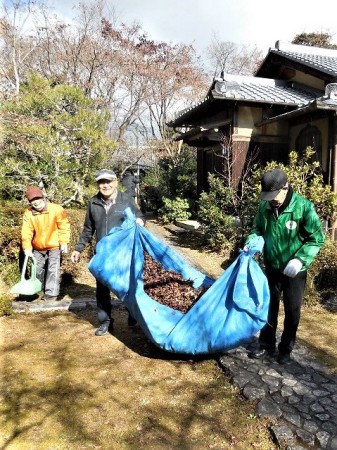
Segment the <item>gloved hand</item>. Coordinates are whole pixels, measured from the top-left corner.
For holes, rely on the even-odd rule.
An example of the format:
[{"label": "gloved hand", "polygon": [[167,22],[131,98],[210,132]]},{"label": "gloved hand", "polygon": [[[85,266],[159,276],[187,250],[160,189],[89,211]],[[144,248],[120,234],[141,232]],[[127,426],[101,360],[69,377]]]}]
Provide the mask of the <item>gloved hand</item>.
[{"label": "gloved hand", "polygon": [[283,273],[287,276],[293,278],[298,274],[301,269],[303,265],[303,264],[299,259],[295,258],[291,260],[290,260],[285,268]]},{"label": "gloved hand", "polygon": [[255,237],[251,237],[248,242],[244,245],[243,250],[243,251],[248,253],[250,249],[251,249],[257,246],[261,239],[262,239],[261,236],[253,236]]},{"label": "gloved hand", "polygon": [[61,253],[66,254],[68,251],[68,245],[66,244],[61,244],[60,247]]},{"label": "gloved hand", "polygon": [[26,257],[33,257],[33,251],[31,250],[25,250],[24,253]]},{"label": "gloved hand", "polygon": [[144,222],[141,218],[137,218],[136,220],[136,224],[139,224],[140,226],[144,226]]},{"label": "gloved hand", "polygon": [[75,250],[75,251],[72,252],[71,257],[71,261],[74,263],[78,263],[80,259],[80,252],[79,252]]}]

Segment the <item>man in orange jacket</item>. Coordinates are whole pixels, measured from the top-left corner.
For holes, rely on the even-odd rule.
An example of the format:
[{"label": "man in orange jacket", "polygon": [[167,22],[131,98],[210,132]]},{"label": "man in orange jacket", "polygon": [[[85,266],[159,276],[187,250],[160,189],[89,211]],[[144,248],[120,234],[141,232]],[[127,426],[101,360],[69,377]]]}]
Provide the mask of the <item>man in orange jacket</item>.
[{"label": "man in orange jacket", "polygon": [[36,272],[37,278],[41,281],[44,293],[43,300],[56,300],[59,294],[60,288],[60,269],[61,253],[67,253],[70,236],[70,224],[67,218],[66,213],[62,206],[48,202],[43,193],[37,186],[28,186],[26,196],[31,206],[24,212],[21,235],[22,239],[22,246],[25,256],[34,256],[36,260]]}]

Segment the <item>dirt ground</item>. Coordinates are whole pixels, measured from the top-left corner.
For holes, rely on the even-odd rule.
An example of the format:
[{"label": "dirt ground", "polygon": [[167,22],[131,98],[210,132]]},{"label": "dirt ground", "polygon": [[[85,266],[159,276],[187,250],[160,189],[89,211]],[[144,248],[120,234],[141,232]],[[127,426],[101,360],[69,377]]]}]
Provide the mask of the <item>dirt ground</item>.
[{"label": "dirt ground", "polygon": [[[115,325],[113,332],[102,337],[93,336],[98,323],[95,311],[89,310],[74,312],[50,312],[23,314],[0,318],[1,374],[0,409],[0,449],[31,450],[96,449],[109,450],[132,449],[159,450],[252,449],[271,450],[277,448],[270,438],[267,422],[256,417],[254,413],[254,405],[243,399],[218,367],[215,358],[193,358],[163,352],[148,341],[139,326],[127,327],[127,312],[121,307],[114,310]],[[222,273],[223,258],[213,254],[200,255],[200,251],[183,244],[181,237],[174,242],[179,252],[209,275],[216,277]],[[83,261],[83,270],[75,286],[66,293],[71,297],[81,294],[94,298],[94,280]],[[176,240],[169,232],[149,220],[147,227],[164,240]]]}]

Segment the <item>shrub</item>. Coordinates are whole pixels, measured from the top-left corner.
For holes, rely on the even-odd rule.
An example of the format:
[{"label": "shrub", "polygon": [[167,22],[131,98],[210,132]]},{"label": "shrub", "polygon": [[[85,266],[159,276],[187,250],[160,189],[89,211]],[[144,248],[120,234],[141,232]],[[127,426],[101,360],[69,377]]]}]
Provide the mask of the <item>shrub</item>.
[{"label": "shrub", "polygon": [[229,191],[227,187],[225,187],[222,180],[210,175],[209,180],[210,188],[209,192],[202,192],[198,203],[198,219],[201,225],[201,230],[203,233],[203,239],[205,244],[212,249],[216,249],[221,252],[225,250],[230,251],[235,244],[236,236],[235,218],[225,212],[228,205],[229,195]]},{"label": "shrub", "polygon": [[308,271],[308,278],[305,295],[305,303],[308,305],[312,305],[318,303],[324,303],[324,301],[335,295],[337,290],[337,253],[336,242],[332,240],[330,236],[326,236],[326,240],[325,244],[313,262]]},{"label": "shrub", "polygon": [[10,286],[17,282],[20,276],[19,264],[21,233],[21,221],[24,209],[10,206],[3,205],[1,208],[0,217],[0,245],[1,249],[0,256],[0,274],[5,283]]},{"label": "shrub", "polygon": [[161,222],[165,223],[169,223],[181,220],[186,220],[190,217],[188,200],[177,197],[171,201],[169,198],[163,197],[163,206],[158,211],[158,217]]},{"label": "shrub", "polygon": [[[315,151],[310,147],[307,147],[304,157],[300,157],[298,153],[294,151],[290,152],[289,157],[289,164],[285,165],[274,162],[268,163],[265,168],[257,170],[256,174],[259,175],[266,170],[272,169],[277,167],[285,171],[288,177],[289,182],[296,192],[308,199],[314,204],[317,212],[321,219],[326,219],[332,222],[337,218],[337,194],[333,192],[331,186],[325,184],[323,178],[320,167],[318,162],[312,160]],[[260,188],[259,183],[256,187],[259,192]],[[255,180],[260,178],[255,176]]]},{"label": "shrub", "polygon": [[0,316],[11,315],[14,313],[12,305],[12,299],[8,296],[0,296]]},{"label": "shrub", "polygon": [[197,196],[197,185],[196,150],[183,145],[180,152],[175,157],[169,156],[159,158],[157,163],[146,174],[141,183],[141,193],[142,199],[148,210],[155,211],[163,206],[163,197],[172,199],[177,198],[183,198],[188,199],[189,204],[192,211],[194,210],[194,206]]}]

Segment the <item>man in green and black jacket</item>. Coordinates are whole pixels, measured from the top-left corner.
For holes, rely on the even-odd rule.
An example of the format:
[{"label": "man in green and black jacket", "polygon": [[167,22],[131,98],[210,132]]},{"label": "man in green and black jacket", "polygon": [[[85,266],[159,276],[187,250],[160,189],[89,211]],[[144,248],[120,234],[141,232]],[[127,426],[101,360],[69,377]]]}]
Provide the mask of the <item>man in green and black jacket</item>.
[{"label": "man in green and black jacket", "polygon": [[283,332],[278,347],[278,363],[284,364],[290,361],[290,355],[294,345],[300,317],[300,311],[306,282],[307,270],[324,243],[324,238],[321,222],[312,203],[295,192],[289,184],[285,172],[279,169],[273,169],[264,173],[261,178],[261,200],[254,222],[253,228],[247,239],[246,250],[256,237],[262,236],[265,241],[263,253],[266,272],[270,290],[270,303],[267,323],[260,332],[259,341],[259,347],[250,354],[252,358],[262,358],[268,354],[274,354],[276,347],[276,334],[281,292],[283,296],[284,310],[285,315]]}]

